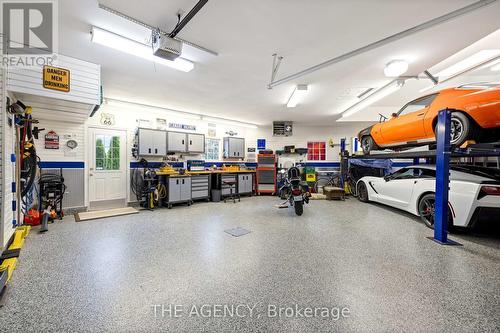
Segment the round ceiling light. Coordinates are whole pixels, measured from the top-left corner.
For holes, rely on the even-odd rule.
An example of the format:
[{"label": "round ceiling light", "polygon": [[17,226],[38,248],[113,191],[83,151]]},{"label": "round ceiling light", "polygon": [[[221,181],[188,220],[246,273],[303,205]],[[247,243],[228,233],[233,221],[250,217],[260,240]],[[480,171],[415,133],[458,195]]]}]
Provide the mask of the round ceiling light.
[{"label": "round ceiling light", "polygon": [[390,77],[398,77],[407,72],[409,65],[406,61],[402,60],[393,60],[386,64],[384,71],[385,76]]}]

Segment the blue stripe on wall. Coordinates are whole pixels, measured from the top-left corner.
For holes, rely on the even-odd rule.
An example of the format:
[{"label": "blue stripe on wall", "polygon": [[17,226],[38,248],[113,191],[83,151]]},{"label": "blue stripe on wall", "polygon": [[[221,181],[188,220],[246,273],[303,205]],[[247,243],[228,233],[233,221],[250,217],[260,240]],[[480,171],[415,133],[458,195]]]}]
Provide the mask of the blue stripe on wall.
[{"label": "blue stripe on wall", "polygon": [[[228,165],[233,164],[241,164],[241,162],[206,162],[205,165],[206,168],[213,167],[211,166],[216,165],[217,167],[221,167],[224,164]],[[177,168],[181,168],[185,165],[184,164],[183,162],[168,162],[172,167]],[[149,161],[148,166],[152,168],[159,168],[162,164],[164,162],[150,162]],[[130,162],[130,168],[142,168],[142,164],[138,162]],[[243,163],[248,167],[256,167],[258,163]]]},{"label": "blue stripe on wall", "polygon": [[[238,165],[243,163],[241,162],[206,162],[205,165],[206,168],[211,167],[214,165],[216,165],[218,167],[222,167],[223,164],[228,165]],[[251,162],[245,162],[244,165],[248,167],[256,167],[257,165],[257,163]]]},{"label": "blue stripe on wall", "polygon": [[[40,165],[42,169],[58,168],[69,169],[85,169],[85,162],[54,161],[41,161]],[[306,162],[304,166],[311,167],[340,167],[340,162]],[[210,167],[214,165],[220,167],[224,164],[242,164],[237,162],[206,162],[205,167]],[[392,165],[394,167],[404,167],[409,166],[414,164],[411,162],[393,162]],[[184,164],[183,162],[170,162],[169,164],[176,168],[182,168]],[[149,166],[153,168],[159,168],[163,162],[150,162]],[[143,166],[138,162],[130,162],[130,168],[140,168]],[[256,167],[258,163],[243,163],[248,167]]]},{"label": "blue stripe on wall", "polygon": [[84,169],[85,167],[85,162],[75,162],[61,161],[53,162],[47,161],[43,161],[39,163],[39,164],[42,169],[58,168],[69,169]]},{"label": "blue stripe on wall", "polygon": [[[148,167],[153,168],[159,168],[164,163],[162,162],[148,162]],[[142,163],[136,162],[130,162],[130,168],[134,169],[137,168],[143,168],[143,167]],[[184,164],[182,163],[184,162],[169,162],[170,165],[175,168],[182,168]]]}]

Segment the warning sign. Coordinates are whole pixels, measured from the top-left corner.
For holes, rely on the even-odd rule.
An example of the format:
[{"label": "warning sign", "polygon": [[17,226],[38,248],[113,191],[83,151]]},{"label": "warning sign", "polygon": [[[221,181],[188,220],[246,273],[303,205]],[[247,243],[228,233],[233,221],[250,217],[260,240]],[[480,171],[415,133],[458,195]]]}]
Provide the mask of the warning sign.
[{"label": "warning sign", "polygon": [[65,92],[70,92],[70,71],[66,69],[49,66],[44,66],[43,71],[43,87],[47,89],[55,90]]},{"label": "warning sign", "polygon": [[49,131],[45,136],[45,149],[59,149],[59,135],[54,131]]}]

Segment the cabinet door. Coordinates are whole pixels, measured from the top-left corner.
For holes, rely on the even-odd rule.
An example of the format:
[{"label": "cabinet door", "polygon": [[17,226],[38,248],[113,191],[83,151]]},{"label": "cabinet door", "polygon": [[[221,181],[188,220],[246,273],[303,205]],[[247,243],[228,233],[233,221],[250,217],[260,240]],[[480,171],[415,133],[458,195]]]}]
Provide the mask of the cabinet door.
[{"label": "cabinet door", "polygon": [[174,178],[170,177],[169,180],[169,186],[168,191],[169,195],[168,200],[170,202],[176,202],[181,200],[180,185],[181,187],[181,179],[179,178]]},{"label": "cabinet door", "polygon": [[167,132],[167,139],[168,151],[171,152],[186,152],[187,145],[186,143],[187,139],[187,135],[185,133],[173,132]]},{"label": "cabinet door", "polygon": [[234,157],[239,158],[244,158],[244,139],[238,138],[233,138],[234,153]]},{"label": "cabinet door", "polygon": [[235,157],[234,147],[234,143],[233,138],[230,138],[229,136],[225,142],[225,150],[227,153],[227,158],[231,158]]},{"label": "cabinet door", "polygon": [[245,193],[247,192],[246,175],[244,174],[239,174],[238,177],[238,188],[237,186],[238,193]]},{"label": "cabinet door", "polygon": [[247,191],[248,193],[252,193],[253,191],[253,174],[248,174],[247,177]]},{"label": "cabinet door", "polygon": [[191,200],[191,178],[187,177],[184,177],[180,179],[181,184],[180,189],[180,200]]},{"label": "cabinet door", "polygon": [[229,149],[230,155],[228,156],[235,158],[239,157],[238,156],[240,147],[238,138],[230,138]]},{"label": "cabinet door", "polygon": [[139,155],[144,156],[148,155],[152,155],[154,154],[153,145],[153,132],[152,130],[144,129],[139,129],[138,136],[139,151]]},{"label": "cabinet door", "polygon": [[167,138],[166,137],[166,132],[164,131],[155,131],[153,137],[153,139],[154,155],[159,156],[165,156],[167,155],[166,142]]},{"label": "cabinet door", "polygon": [[204,135],[198,134],[188,134],[188,139],[187,137],[188,143],[188,150],[189,152],[198,153],[204,153],[205,151],[205,139]]}]

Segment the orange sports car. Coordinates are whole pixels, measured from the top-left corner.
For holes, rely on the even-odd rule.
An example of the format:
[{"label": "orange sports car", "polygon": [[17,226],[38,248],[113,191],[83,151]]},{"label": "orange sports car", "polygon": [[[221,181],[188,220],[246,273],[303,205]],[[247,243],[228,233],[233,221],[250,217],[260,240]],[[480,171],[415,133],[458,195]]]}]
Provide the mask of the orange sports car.
[{"label": "orange sports car", "polygon": [[484,142],[498,141],[500,137],[500,83],[493,84],[482,84],[466,85],[455,88],[446,89],[417,99],[407,104],[396,113],[392,113],[392,118],[374,125],[361,131],[358,136],[363,152],[368,155],[371,150],[393,149],[397,150],[434,143],[436,139],[436,130],[438,111],[448,108],[453,110],[451,121],[451,145],[460,146],[467,140],[474,140]]}]

